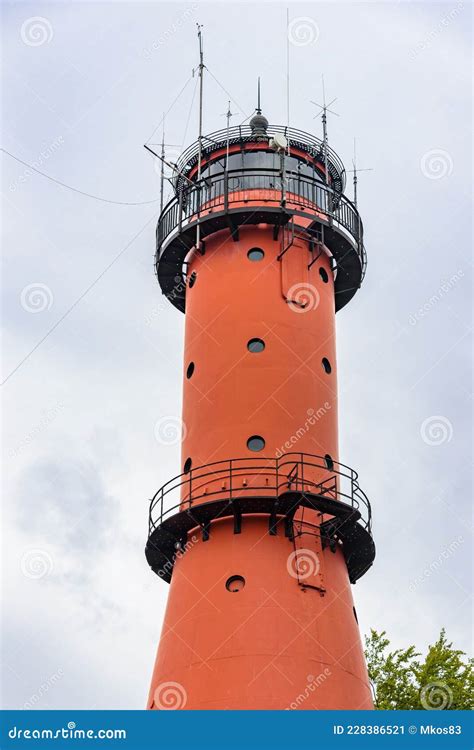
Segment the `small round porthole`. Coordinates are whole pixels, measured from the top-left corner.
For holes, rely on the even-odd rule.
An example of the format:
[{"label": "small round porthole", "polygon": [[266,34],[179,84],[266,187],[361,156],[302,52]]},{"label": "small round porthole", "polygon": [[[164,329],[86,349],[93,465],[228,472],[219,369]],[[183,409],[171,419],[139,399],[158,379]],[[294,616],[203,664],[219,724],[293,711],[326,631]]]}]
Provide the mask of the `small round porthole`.
[{"label": "small round porthole", "polygon": [[260,248],[254,247],[249,250],[247,254],[248,259],[255,262],[255,261],[259,261],[263,259],[264,257],[264,251]]},{"label": "small round porthole", "polygon": [[196,281],[197,275],[197,273],[193,271],[190,276],[188,284],[191,289],[194,285]]},{"label": "small round porthole", "polygon": [[233,593],[240,592],[244,588],[245,584],[245,580],[241,575],[236,575],[228,578],[225,585],[227,590]]},{"label": "small round porthole", "polygon": [[334,462],[330,454],[326,454],[325,457],[324,457],[327,469],[331,471],[334,470]]},{"label": "small round porthole", "polygon": [[186,375],[187,379],[190,379],[191,378],[193,374],[195,369],[195,365],[194,362],[190,362],[190,363],[188,366],[186,371]]},{"label": "small round porthole", "polygon": [[262,450],[265,446],[265,440],[260,436],[255,435],[250,437],[247,441],[247,448],[254,452],[258,452]]},{"label": "small round porthole", "polygon": [[332,369],[331,365],[329,361],[325,356],[322,360],[322,366],[326,374],[330,374],[332,370]]},{"label": "small round porthole", "polygon": [[192,467],[192,461],[191,457],[188,457],[185,461],[183,468],[183,472],[187,474],[188,473],[189,473]]},{"label": "small round porthole", "polygon": [[321,278],[324,283],[328,283],[329,277],[327,271],[322,267],[320,267],[319,270],[319,274]]},{"label": "small round porthole", "polygon": [[253,353],[257,353],[262,352],[265,348],[265,344],[263,340],[259,338],[253,338],[248,341],[247,346],[248,350]]}]

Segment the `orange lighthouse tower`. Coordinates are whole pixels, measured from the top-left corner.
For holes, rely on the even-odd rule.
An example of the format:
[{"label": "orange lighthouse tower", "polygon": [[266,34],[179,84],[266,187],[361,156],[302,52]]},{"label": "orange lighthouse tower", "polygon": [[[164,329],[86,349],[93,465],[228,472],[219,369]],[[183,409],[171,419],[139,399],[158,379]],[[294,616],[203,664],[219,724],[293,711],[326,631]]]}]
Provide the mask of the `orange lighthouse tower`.
[{"label": "orange lighthouse tower", "polygon": [[355,470],[341,462],[338,450],[338,425],[335,315],[360,288],[366,264],[361,220],[355,205],[344,195],[345,175],[343,164],[327,143],[297,129],[270,125],[259,107],[248,124],[203,136],[179,158],[174,179],[175,195],[162,212],[157,227],[156,271],[161,289],[173,305],[185,314],[182,460],[181,473],[158,490],[151,501],[146,557],[154,572],[171,586],[148,701],[150,709],[372,709],[372,700],[351,588],[373,563],[375,552],[371,531],[371,510]]}]

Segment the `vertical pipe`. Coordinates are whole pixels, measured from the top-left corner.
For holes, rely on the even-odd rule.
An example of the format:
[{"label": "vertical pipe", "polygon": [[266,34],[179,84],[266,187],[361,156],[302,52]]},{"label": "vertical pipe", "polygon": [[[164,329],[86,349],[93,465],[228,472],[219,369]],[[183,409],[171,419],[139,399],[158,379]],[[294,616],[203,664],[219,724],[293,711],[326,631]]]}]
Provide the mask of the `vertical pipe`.
[{"label": "vertical pipe", "polygon": [[287,135],[288,143],[287,150],[289,155],[290,151],[290,140],[289,136],[290,132],[290,49],[289,26],[289,8],[287,8],[286,17],[287,24],[286,25],[286,51],[287,61],[286,59],[287,67],[287,79],[286,83],[287,89],[286,93],[287,103]]},{"label": "vertical pipe", "polygon": [[203,111],[203,71],[204,67],[203,58],[203,50],[201,25],[197,24],[198,29],[199,51],[199,77],[200,81],[199,88],[199,124],[198,147],[198,169],[197,173],[198,191],[198,221],[196,229],[196,245],[197,249],[200,249],[200,226],[199,222],[200,206],[200,197],[201,185],[200,185],[202,166],[202,133]]},{"label": "vertical pipe", "polygon": [[165,115],[163,113],[163,129],[161,149],[161,160],[160,183],[160,215],[163,211],[164,199],[164,169],[165,149],[164,144],[165,146],[165,140],[164,119]]}]

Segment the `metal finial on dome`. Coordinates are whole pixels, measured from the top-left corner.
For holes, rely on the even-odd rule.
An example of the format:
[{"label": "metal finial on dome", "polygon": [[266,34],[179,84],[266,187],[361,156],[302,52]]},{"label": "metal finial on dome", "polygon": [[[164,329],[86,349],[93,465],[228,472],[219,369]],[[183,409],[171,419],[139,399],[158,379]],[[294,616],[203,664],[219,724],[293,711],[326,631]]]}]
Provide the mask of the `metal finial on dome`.
[{"label": "metal finial on dome", "polygon": [[252,130],[252,134],[258,139],[265,139],[268,137],[267,134],[268,121],[266,117],[262,114],[261,105],[260,76],[258,79],[258,92],[257,107],[254,115],[251,119],[249,123]]}]

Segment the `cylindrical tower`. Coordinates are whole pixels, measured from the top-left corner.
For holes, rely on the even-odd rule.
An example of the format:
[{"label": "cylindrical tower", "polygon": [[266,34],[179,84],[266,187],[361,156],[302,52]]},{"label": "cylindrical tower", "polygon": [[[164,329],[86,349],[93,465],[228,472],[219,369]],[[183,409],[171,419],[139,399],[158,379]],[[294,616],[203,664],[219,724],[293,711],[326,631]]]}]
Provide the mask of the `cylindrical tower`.
[{"label": "cylindrical tower", "polygon": [[148,708],[227,709],[371,709],[372,700],[350,586],[371,566],[374,558],[370,505],[359,485],[356,471],[341,463],[338,451],[337,379],[334,313],[349,301],[361,284],[365,269],[362,223],[355,207],[344,195],[345,168],[325,142],[298,130],[271,125],[258,110],[248,125],[210,134],[181,155],[174,183],[176,196],[165,207],[158,222],[156,268],[163,294],[186,315],[183,391],[182,473],[158,490],[151,502],[146,558],[154,571],[171,586],[149,697]]}]

